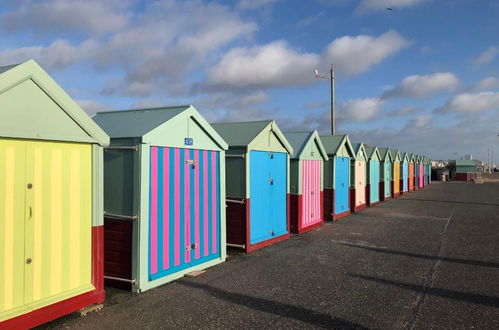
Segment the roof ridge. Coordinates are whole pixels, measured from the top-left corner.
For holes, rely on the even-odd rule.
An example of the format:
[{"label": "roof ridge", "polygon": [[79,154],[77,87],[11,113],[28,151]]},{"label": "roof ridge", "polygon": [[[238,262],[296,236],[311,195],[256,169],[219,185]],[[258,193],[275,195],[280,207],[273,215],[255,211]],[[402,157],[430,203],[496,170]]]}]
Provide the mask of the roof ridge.
[{"label": "roof ridge", "polygon": [[146,108],[139,108],[119,110],[113,110],[96,112],[95,114],[110,114],[117,113],[130,112],[147,111],[151,111],[167,109],[183,108],[187,108],[193,106],[189,104],[185,104],[183,105],[179,105],[165,106]]}]

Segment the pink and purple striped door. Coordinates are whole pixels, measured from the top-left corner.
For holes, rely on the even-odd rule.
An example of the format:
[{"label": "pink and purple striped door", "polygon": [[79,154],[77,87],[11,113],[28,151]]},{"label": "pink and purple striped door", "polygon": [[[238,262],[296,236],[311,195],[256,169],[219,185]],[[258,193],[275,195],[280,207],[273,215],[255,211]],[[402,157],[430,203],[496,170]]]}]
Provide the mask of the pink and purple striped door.
[{"label": "pink and purple striped door", "polygon": [[149,279],[153,280],[216,258],[220,257],[220,196],[219,153],[215,151],[159,147],[152,146],[150,153],[150,219],[149,242]]},{"label": "pink and purple striped door", "polygon": [[424,171],[423,164],[419,164],[419,178],[418,176],[419,182],[419,188],[422,188],[424,185]]},{"label": "pink and purple striped door", "polygon": [[302,188],[301,211],[301,217],[300,229],[306,228],[322,221],[320,193],[321,193],[321,161],[317,160],[302,160]]}]

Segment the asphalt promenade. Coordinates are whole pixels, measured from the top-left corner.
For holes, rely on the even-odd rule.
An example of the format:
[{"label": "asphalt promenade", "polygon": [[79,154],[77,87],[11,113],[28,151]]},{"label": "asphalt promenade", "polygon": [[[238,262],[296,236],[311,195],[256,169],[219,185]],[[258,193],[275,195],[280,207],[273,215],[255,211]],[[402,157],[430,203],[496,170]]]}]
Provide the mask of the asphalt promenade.
[{"label": "asphalt promenade", "polygon": [[499,180],[482,184],[447,182],[433,184],[420,190],[366,209],[334,223],[329,223],[310,232],[245,256],[236,250],[230,250],[227,262],[209,269],[205,274],[194,278],[185,278],[138,295],[111,288],[107,288],[107,301],[103,309],[83,317],[70,315],[43,326],[44,329],[257,329],[351,328],[364,329],[499,329]]}]

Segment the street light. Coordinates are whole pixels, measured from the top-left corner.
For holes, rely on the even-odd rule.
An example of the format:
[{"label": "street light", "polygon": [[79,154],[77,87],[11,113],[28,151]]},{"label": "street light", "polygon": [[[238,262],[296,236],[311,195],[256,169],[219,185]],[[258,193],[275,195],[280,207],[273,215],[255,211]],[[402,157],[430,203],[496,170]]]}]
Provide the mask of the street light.
[{"label": "street light", "polygon": [[331,101],[330,99],[331,107],[331,134],[334,135],[335,133],[335,124],[334,103],[334,67],[335,66],[331,65],[330,74],[329,76],[324,75],[320,75],[317,69],[315,71],[315,77],[321,79],[326,79],[330,80],[331,92]]}]

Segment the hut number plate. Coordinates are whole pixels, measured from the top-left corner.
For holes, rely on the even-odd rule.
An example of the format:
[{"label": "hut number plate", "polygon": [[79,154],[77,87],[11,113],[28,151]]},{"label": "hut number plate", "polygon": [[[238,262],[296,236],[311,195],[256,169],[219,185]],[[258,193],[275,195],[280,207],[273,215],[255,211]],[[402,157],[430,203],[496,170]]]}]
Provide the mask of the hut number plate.
[{"label": "hut number plate", "polygon": [[189,146],[193,145],[193,138],[184,138],[184,144]]}]

